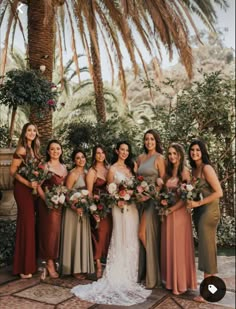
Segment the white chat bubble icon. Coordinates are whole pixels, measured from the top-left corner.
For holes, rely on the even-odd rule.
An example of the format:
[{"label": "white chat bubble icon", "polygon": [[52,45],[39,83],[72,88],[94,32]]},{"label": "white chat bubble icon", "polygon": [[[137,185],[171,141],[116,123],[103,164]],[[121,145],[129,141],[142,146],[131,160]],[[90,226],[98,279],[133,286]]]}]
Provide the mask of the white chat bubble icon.
[{"label": "white chat bubble icon", "polygon": [[218,289],[212,284],[209,284],[208,287],[208,291],[209,289],[210,293],[215,294]]}]

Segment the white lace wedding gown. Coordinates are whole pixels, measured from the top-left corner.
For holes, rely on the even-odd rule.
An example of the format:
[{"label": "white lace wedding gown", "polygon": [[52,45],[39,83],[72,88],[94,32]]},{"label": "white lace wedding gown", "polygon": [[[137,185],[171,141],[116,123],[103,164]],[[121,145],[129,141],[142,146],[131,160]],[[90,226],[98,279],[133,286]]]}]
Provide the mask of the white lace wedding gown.
[{"label": "white lace wedding gown", "polygon": [[[138,227],[139,223],[138,212],[135,205],[129,205],[126,210],[122,213],[120,208],[115,206],[112,208],[113,226],[112,236],[107,259],[106,267],[102,278],[92,284],[75,286],[71,291],[73,293],[81,299],[100,304],[108,304],[128,306],[144,302],[151,293],[151,291],[144,288],[144,287],[137,283],[138,273],[139,242],[138,237]],[[119,183],[127,177],[117,170],[114,179],[115,183]]]}]

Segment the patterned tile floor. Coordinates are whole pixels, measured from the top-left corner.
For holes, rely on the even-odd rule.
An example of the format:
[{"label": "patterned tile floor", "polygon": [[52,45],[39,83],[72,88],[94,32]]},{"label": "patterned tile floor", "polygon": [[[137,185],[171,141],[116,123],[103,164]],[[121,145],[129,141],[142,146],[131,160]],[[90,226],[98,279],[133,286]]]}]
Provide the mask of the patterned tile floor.
[{"label": "patterned tile floor", "polygon": [[[235,308],[235,257],[218,256],[219,272],[219,277],[223,278],[227,287],[227,292],[224,298],[219,303],[198,303],[192,300],[194,295],[197,295],[197,292],[188,292],[180,296],[174,296],[169,292],[164,289],[154,289],[150,297],[142,304],[126,307],[121,306],[101,305],[91,303],[81,300],[70,293],[70,289],[77,284],[86,284],[95,279],[92,277],[88,280],[79,281],[70,276],[54,279],[47,278],[44,282],[40,281],[39,274],[34,275],[32,279],[21,279],[11,275],[11,267],[0,269],[0,309],[60,309],[84,309],[88,308],[93,309],[119,309],[123,308],[136,309],[177,309],[182,308],[199,309],[224,309]],[[202,274],[198,272],[198,283],[200,283]]]}]

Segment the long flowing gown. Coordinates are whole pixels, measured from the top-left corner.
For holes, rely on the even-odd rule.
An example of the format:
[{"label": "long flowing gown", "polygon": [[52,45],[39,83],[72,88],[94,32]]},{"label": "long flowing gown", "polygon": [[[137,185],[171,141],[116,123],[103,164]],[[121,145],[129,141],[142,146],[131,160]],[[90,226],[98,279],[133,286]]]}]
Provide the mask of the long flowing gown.
[{"label": "long flowing gown", "polygon": [[[51,209],[49,210],[44,201],[40,198],[38,202],[38,227],[39,249],[39,257],[43,260],[54,259],[52,260],[58,259],[59,255],[60,236],[61,230],[61,222],[62,212],[61,208],[57,209]],[[42,186],[44,190],[46,186],[50,190],[53,185],[64,185],[65,177],[58,175],[54,173],[51,178],[45,180]]]},{"label": "long flowing gown", "polygon": [[[23,184],[16,179],[14,181],[14,187],[13,191],[17,206],[17,214],[16,235],[15,248],[13,266],[13,274],[28,274],[36,272],[37,268],[36,259],[36,254],[35,231],[35,217],[34,198],[32,194],[32,189]],[[15,153],[12,157],[19,160],[19,156]],[[24,160],[27,156],[22,156]]]},{"label": "long flowing gown", "polygon": [[[198,237],[198,254],[199,258],[198,265],[198,269],[208,274],[215,274],[218,272],[217,265],[217,253],[216,236],[217,226],[219,222],[220,218],[219,199],[217,199],[209,203],[193,209],[193,219],[196,229]],[[205,179],[201,177],[200,182],[201,191],[204,198],[210,195],[213,191],[211,187]]]},{"label": "long flowing gown", "polygon": [[[156,206],[156,202],[153,200],[148,200],[140,205],[139,210],[140,219],[145,211],[146,219],[146,250],[140,241],[139,265],[139,269],[138,282],[145,281],[145,286],[148,288],[153,288],[161,286],[160,261],[160,251],[161,225],[160,218],[157,213]],[[155,166],[155,161],[158,155],[159,154],[155,154],[145,161],[141,163],[137,171],[138,175],[142,175],[148,183],[155,183],[157,178],[159,177],[159,173]]]},{"label": "long flowing gown", "polygon": [[[112,209],[113,226],[111,242],[110,244],[106,266],[103,277],[96,282],[88,285],[79,285],[70,290],[78,297],[85,300],[100,304],[108,304],[128,306],[143,302],[144,302],[151,293],[151,291],[145,289],[137,283],[138,267],[138,253],[139,249],[138,232],[138,227],[139,223],[138,212],[135,205],[133,204],[128,207],[128,211],[121,212],[120,208],[114,205]],[[114,180],[117,184],[126,179],[126,177],[123,173],[116,171]]]},{"label": "long flowing gown", "polygon": [[[112,218],[111,214],[108,214],[105,218],[101,219],[98,228],[96,228],[96,223],[93,217],[91,215],[91,220],[92,238],[93,242],[94,260],[95,260],[108,257],[107,256],[108,250],[110,242],[112,230]],[[106,184],[107,184],[106,180],[97,177],[93,190],[93,194],[105,193],[106,191]]]},{"label": "long flowing gown", "polygon": [[[165,217],[162,223],[161,232],[161,267],[162,279],[167,289],[171,289],[174,294],[184,293],[188,288],[193,290],[197,288],[196,270],[195,266],[194,249],[191,218],[191,214],[187,210],[185,206],[184,206]],[[175,192],[178,186],[178,178],[176,178],[167,180],[166,187]]]},{"label": "long flowing gown", "polygon": [[[88,273],[94,273],[94,266],[92,244],[91,232],[89,216],[84,214],[81,218],[73,209],[67,208],[65,212],[64,233],[62,251],[62,274],[67,275],[67,274]],[[80,175],[77,180],[73,187],[74,190],[79,189],[85,188],[86,186],[83,175]]]}]

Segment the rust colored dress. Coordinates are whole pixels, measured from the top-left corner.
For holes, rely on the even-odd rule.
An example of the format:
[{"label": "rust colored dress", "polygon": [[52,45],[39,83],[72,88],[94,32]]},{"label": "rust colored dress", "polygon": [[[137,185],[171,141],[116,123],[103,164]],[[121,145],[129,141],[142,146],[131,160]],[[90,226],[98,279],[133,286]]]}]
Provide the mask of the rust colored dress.
[{"label": "rust colored dress", "polygon": [[[15,248],[13,266],[13,274],[26,274],[35,273],[37,269],[36,258],[35,230],[35,217],[34,198],[32,194],[32,189],[23,184],[16,179],[14,181],[14,187],[13,191],[17,206],[17,212],[16,235]],[[16,159],[20,159],[16,153],[12,157]],[[24,160],[26,156],[22,156]]]},{"label": "rust colored dress", "polygon": [[[161,267],[162,279],[167,289],[172,290],[173,294],[179,295],[177,294],[183,293],[189,289],[197,289],[197,284],[194,253],[194,247],[192,229],[191,214],[187,210],[185,206],[184,206],[165,217],[161,229]],[[166,186],[175,190],[178,185],[178,178],[172,178],[167,181]]]},{"label": "rust colored dress", "polygon": [[[38,224],[39,252],[39,257],[43,260],[53,259],[54,260],[59,257],[59,250],[60,240],[61,226],[62,208],[56,209],[48,209],[44,201],[40,197],[38,204],[38,217],[39,215]],[[65,176],[60,176],[54,173],[50,179],[45,180],[42,186],[43,191],[46,186],[50,189],[54,185],[64,185]]]},{"label": "rust colored dress", "polygon": [[[112,230],[112,216],[110,212],[105,218],[101,219],[100,223],[98,228],[95,228],[96,224],[95,220],[91,215],[91,222],[92,236],[93,244],[94,260],[95,260],[108,257],[107,256],[108,250],[110,242]],[[96,181],[94,184],[93,190],[93,194],[98,194],[104,192],[106,192],[106,186],[107,182],[103,179],[97,177]]]}]

